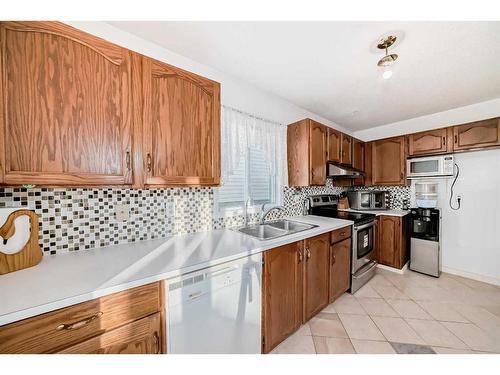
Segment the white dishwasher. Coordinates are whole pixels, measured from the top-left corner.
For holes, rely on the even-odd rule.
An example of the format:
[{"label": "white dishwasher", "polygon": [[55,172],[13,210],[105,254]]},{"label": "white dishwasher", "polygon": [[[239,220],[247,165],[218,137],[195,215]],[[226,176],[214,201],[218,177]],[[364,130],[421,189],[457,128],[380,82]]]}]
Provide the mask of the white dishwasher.
[{"label": "white dishwasher", "polygon": [[261,302],[262,258],[260,253],[184,275],[167,281],[166,295],[167,337],[167,343],[168,353],[178,354],[191,353],[261,353]]}]

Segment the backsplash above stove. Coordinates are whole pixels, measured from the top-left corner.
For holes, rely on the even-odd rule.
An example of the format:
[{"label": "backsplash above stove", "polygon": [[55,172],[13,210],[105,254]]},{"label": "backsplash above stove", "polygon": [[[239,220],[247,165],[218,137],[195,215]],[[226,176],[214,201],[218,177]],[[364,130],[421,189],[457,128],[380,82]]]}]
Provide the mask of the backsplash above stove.
[{"label": "backsplash above stove", "polygon": [[[243,215],[234,215],[221,218],[214,214],[214,188],[171,188],[159,189],[95,188],[0,188],[0,207],[26,207],[35,211],[40,217],[39,243],[45,254],[56,254],[73,251],[159,238],[220,228],[240,226],[244,224]],[[322,194],[338,194],[349,189],[332,185],[330,180],[325,186],[297,188],[283,187],[283,202],[288,216],[298,216],[303,214],[304,201],[309,195]],[[409,198],[409,187],[368,187],[389,190],[391,197],[391,208],[401,208],[403,199]],[[116,205],[127,204],[130,209],[130,218],[126,221],[117,221],[114,216]],[[250,216],[250,222],[256,222],[261,215],[255,214]],[[279,218],[280,212],[271,214],[270,219]],[[174,215],[166,215],[170,208]]]}]

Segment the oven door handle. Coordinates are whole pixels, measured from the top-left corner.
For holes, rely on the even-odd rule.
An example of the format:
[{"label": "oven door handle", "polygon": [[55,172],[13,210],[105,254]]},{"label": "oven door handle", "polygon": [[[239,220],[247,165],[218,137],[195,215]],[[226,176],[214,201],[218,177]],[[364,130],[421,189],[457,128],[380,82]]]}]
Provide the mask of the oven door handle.
[{"label": "oven door handle", "polygon": [[362,273],[358,275],[359,274],[354,273],[354,277],[358,278],[362,277],[373,269],[377,264],[377,262],[373,260],[369,262],[371,263],[366,263],[371,265],[368,266],[362,267],[367,269],[362,272]]},{"label": "oven door handle", "polygon": [[357,231],[361,230],[371,227],[375,226],[374,225],[374,221],[371,222],[360,226],[354,226],[354,230]]}]

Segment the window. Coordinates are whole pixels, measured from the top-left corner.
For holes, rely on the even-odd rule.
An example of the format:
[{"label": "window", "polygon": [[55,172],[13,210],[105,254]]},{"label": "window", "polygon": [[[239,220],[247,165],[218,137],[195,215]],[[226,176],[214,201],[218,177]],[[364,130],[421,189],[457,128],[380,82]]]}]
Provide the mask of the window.
[{"label": "window", "polygon": [[230,213],[240,212],[249,198],[255,210],[263,204],[271,203],[276,204],[280,203],[282,186],[286,183],[287,174],[286,169],[286,127],[282,125],[261,119],[223,106],[222,117],[222,143],[221,147],[222,163],[222,186],[216,190],[216,208],[221,216]]}]

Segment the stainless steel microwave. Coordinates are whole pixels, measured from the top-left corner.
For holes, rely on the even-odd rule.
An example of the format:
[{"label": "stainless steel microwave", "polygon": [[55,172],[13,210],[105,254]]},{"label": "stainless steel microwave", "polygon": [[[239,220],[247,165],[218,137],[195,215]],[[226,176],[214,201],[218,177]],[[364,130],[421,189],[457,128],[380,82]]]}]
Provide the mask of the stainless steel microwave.
[{"label": "stainless steel microwave", "polygon": [[349,206],[351,209],[362,210],[383,210],[388,209],[388,192],[379,190],[359,190],[357,191],[351,191],[347,193],[348,197]]},{"label": "stainless steel microwave", "polygon": [[439,155],[437,156],[424,157],[409,159],[407,161],[407,178],[445,177],[454,175],[454,159],[453,155]]}]

